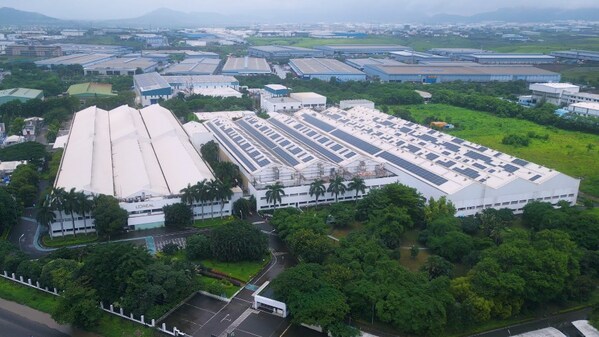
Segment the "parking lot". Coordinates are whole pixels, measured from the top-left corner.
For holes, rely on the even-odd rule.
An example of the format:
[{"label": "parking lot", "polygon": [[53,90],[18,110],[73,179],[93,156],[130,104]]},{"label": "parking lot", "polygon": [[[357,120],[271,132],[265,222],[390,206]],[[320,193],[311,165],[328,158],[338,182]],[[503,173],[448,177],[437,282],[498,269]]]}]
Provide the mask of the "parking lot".
[{"label": "parking lot", "polygon": [[191,334],[199,329],[203,326],[219,312],[227,303],[210,297],[199,294],[196,295],[179,307],[164,320],[168,327],[176,327],[187,334]]}]

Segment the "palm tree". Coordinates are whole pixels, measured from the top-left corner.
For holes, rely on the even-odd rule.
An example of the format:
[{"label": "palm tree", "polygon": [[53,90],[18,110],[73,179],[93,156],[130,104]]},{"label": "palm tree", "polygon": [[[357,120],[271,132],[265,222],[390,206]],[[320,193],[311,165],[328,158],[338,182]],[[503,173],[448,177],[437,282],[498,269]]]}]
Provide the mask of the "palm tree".
[{"label": "palm tree", "polygon": [[206,184],[206,201],[210,201],[211,203],[211,218],[212,218],[214,202],[215,198],[216,200],[217,186],[217,181],[215,180],[209,180]]},{"label": "palm tree", "polygon": [[64,225],[64,217],[62,212],[65,210],[64,196],[66,195],[66,191],[62,188],[53,188],[50,195],[50,205],[53,209],[58,211],[60,216],[61,230],[62,236],[66,235],[65,234]]},{"label": "palm tree", "polygon": [[192,186],[188,183],[187,187],[184,188],[180,190],[181,197],[180,198],[182,203],[186,204],[191,208],[193,204],[195,197],[195,191],[193,186]]},{"label": "palm tree", "polygon": [[364,194],[367,186],[366,185],[364,181],[365,180],[360,177],[356,176],[348,183],[348,190],[351,191],[355,191],[355,200],[357,201],[358,194],[360,193]]},{"label": "palm tree", "polygon": [[52,238],[52,232],[50,226],[56,219],[56,215],[51,205],[50,200],[48,198],[42,202],[37,208],[36,219],[39,225],[47,227],[51,238]]},{"label": "palm tree", "polygon": [[318,201],[320,196],[323,196],[326,192],[326,187],[324,186],[324,182],[322,179],[318,179],[313,181],[310,185],[309,194],[311,196],[315,196],[316,205],[318,205]]},{"label": "palm tree", "polygon": [[76,194],[77,204],[76,203],[77,208],[76,209],[77,213],[82,215],[83,216],[84,224],[84,231],[86,235],[88,232],[87,222],[86,217],[87,213],[92,211],[94,205],[93,200],[89,197],[91,196],[87,195],[83,192],[77,192]]},{"label": "palm tree", "polygon": [[220,180],[216,180],[215,185],[215,192],[216,190],[215,196],[220,202],[221,207],[220,210],[220,216],[222,219],[223,215],[224,214],[222,214],[225,202],[229,200],[233,194],[229,185],[225,183]]},{"label": "palm tree", "polygon": [[200,181],[193,186],[194,188],[194,199],[195,201],[200,203],[201,205],[202,221],[204,218],[204,205],[207,200],[207,180],[205,179],[201,181]]},{"label": "palm tree", "polygon": [[64,208],[65,214],[67,214],[71,215],[72,224],[73,230],[73,235],[76,236],[76,232],[74,216],[75,213],[78,208],[78,204],[77,193],[75,190],[75,188],[71,188],[68,192],[65,193],[63,198],[64,202]]},{"label": "palm tree", "polygon": [[286,195],[284,189],[284,187],[278,180],[275,184],[266,186],[267,191],[266,192],[266,199],[268,203],[272,203],[274,204],[274,208],[276,209],[277,203],[281,204],[282,198],[282,197]]},{"label": "palm tree", "polygon": [[330,182],[329,188],[328,186],[327,192],[329,192],[335,195],[335,202],[338,202],[338,195],[341,194],[341,195],[345,194],[347,188],[343,181],[343,177],[342,177],[338,175]]}]

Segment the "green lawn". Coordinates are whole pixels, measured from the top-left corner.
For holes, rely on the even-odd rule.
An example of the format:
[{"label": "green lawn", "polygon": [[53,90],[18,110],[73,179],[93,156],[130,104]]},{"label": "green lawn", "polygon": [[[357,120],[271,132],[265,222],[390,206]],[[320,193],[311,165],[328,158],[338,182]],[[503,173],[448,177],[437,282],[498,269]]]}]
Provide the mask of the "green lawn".
[{"label": "green lawn", "polygon": [[419,270],[420,268],[426,261],[431,254],[428,250],[420,250],[419,254],[414,258],[411,257],[411,250],[408,248],[400,248],[400,257],[399,261],[401,265],[405,267],[409,270],[415,272]]},{"label": "green lawn", "polygon": [[45,247],[56,248],[78,245],[90,243],[98,241],[98,237],[96,233],[92,233],[88,234],[80,234],[76,236],[67,236],[54,238],[50,238],[47,234],[42,237],[42,243]]},{"label": "green lawn", "polygon": [[214,218],[202,220],[201,219],[195,220],[194,221],[193,227],[198,228],[205,228],[216,227],[226,223],[230,222],[235,218],[232,216],[226,216],[228,217],[218,218]]},{"label": "green lawn", "polygon": [[242,281],[247,282],[254,276],[266,265],[270,262],[271,256],[270,254],[261,261],[256,262],[252,261],[246,261],[233,263],[221,262],[213,260],[208,260],[202,261],[202,264],[208,268],[216,270],[229,276],[238,279]]},{"label": "green lawn", "polygon": [[[58,298],[54,296],[32,288],[21,285],[0,277],[0,297],[4,299],[28,306],[40,311],[51,314],[58,305]],[[100,334],[104,337],[127,337],[131,336],[146,337],[157,336],[156,332],[153,330],[106,313],[104,313],[97,327],[93,328],[93,332]]]},{"label": "green lawn", "polygon": [[[599,196],[599,135],[586,134],[581,132],[567,131],[540,125],[527,121],[513,118],[500,118],[490,114],[441,104],[427,104],[425,105],[405,106],[412,114],[415,119],[421,122],[428,116],[434,116],[457,125],[456,130],[448,130],[448,133],[465,139],[547,167],[555,169],[576,178],[581,178],[581,191],[594,196]],[[516,147],[500,143],[504,136],[510,134],[526,135],[530,131],[542,135],[549,134],[549,140],[532,139],[530,145],[526,147]],[[588,150],[587,144],[595,145],[592,150]]]},{"label": "green lawn", "polygon": [[[204,286],[202,288],[207,290],[212,293],[212,292],[208,290],[215,289],[221,289],[224,293],[227,298],[231,298],[240,288],[235,286],[229,282],[220,280],[213,278],[207,277],[203,277],[202,282]],[[214,294],[220,296],[224,294]]]}]

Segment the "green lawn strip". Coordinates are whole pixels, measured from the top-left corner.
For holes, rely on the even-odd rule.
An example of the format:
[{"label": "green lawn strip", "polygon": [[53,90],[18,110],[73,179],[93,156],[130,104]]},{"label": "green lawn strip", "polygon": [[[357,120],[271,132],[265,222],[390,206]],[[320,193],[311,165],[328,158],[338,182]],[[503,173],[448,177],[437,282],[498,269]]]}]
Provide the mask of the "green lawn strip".
[{"label": "green lawn strip", "polygon": [[90,243],[98,241],[98,237],[96,233],[92,233],[88,234],[80,234],[75,237],[73,236],[67,236],[54,238],[50,238],[47,234],[43,236],[41,241],[43,246],[53,248],[57,248],[78,245]]},{"label": "green lawn strip", "polygon": [[[421,122],[428,116],[434,116],[457,125],[456,129],[446,131],[453,135],[506,153],[559,171],[576,178],[582,178],[580,190],[594,196],[599,196],[599,186],[592,182],[599,182],[599,136],[580,132],[560,130],[552,127],[542,126],[528,121],[512,118],[500,118],[488,113],[440,104],[428,104],[424,105],[402,106],[409,110],[414,118]],[[532,139],[530,145],[526,147],[517,147],[501,144],[503,137],[509,134],[527,135],[529,131],[541,135],[549,135],[549,140]],[[587,149],[589,144],[595,145],[592,149]]]},{"label": "green lawn strip", "polygon": [[194,221],[193,227],[198,228],[207,228],[216,227],[227,223],[232,221],[235,218],[231,216],[227,216],[229,217],[219,218],[204,219],[206,220],[199,219],[195,220]]},{"label": "green lawn strip", "polygon": [[[209,277],[203,277],[202,282],[204,286],[203,288],[209,292],[211,292],[210,289],[214,289],[211,286],[217,285],[224,293],[227,298],[231,298],[240,288],[235,286],[227,281],[217,279]],[[220,296],[224,294],[214,294]]]},{"label": "green lawn strip", "polygon": [[201,263],[206,267],[212,269],[231,277],[242,281],[247,282],[260,271],[263,267],[269,263],[271,258],[270,254],[261,261],[245,261],[233,263],[225,262],[221,262],[213,260],[205,260]]}]

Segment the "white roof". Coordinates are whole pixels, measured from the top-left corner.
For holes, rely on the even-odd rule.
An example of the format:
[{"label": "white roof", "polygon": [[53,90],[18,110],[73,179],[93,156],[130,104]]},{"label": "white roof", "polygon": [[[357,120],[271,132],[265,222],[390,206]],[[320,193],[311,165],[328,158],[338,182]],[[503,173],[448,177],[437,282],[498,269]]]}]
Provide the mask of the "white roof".
[{"label": "white roof", "polygon": [[551,327],[546,328],[512,336],[515,337],[568,337],[560,331],[555,328]]},{"label": "white roof", "polygon": [[242,118],[246,116],[252,116],[256,114],[251,111],[216,111],[214,112],[199,112],[195,114],[198,119],[202,121],[206,121],[219,118],[222,119],[235,119]]},{"label": "white roof", "polygon": [[64,148],[66,145],[68,139],[68,135],[63,135],[65,136],[60,136],[56,138],[53,147],[53,149]]},{"label": "white roof", "polygon": [[312,92],[294,92],[296,93],[291,93],[290,96],[296,99],[302,100],[309,99],[325,99],[326,101],[326,97],[322,95]]},{"label": "white roof", "polygon": [[595,102],[581,102],[577,103],[574,103],[569,106],[572,107],[581,108],[585,109],[594,110],[599,110],[599,103]]},{"label": "white roof", "polygon": [[186,132],[189,136],[191,136],[198,133],[209,133],[208,129],[201,123],[193,121],[192,121],[185,124],[183,124],[183,127]]},{"label": "white roof", "polygon": [[55,184],[68,190],[72,188],[92,194],[101,194],[112,195],[124,199],[143,195],[152,196],[162,196],[176,194],[183,188],[203,179],[214,179],[213,174],[192,145],[187,134],[171,112],[156,104],[141,110],[124,106],[108,111],[91,107],[76,113]]},{"label": "white roof", "polygon": [[26,165],[27,163],[27,161],[3,161],[5,162],[0,162],[0,172],[11,172],[15,170],[19,165]]},{"label": "white roof", "polygon": [[577,321],[573,321],[572,323],[576,328],[579,331],[586,337],[599,337],[599,331],[594,327],[590,325],[588,320],[579,320]]},{"label": "white roof", "polygon": [[193,93],[205,96],[218,97],[235,97],[240,98],[244,95],[243,94],[236,90],[232,88],[228,87],[223,87],[225,88],[195,88],[193,89]]}]

